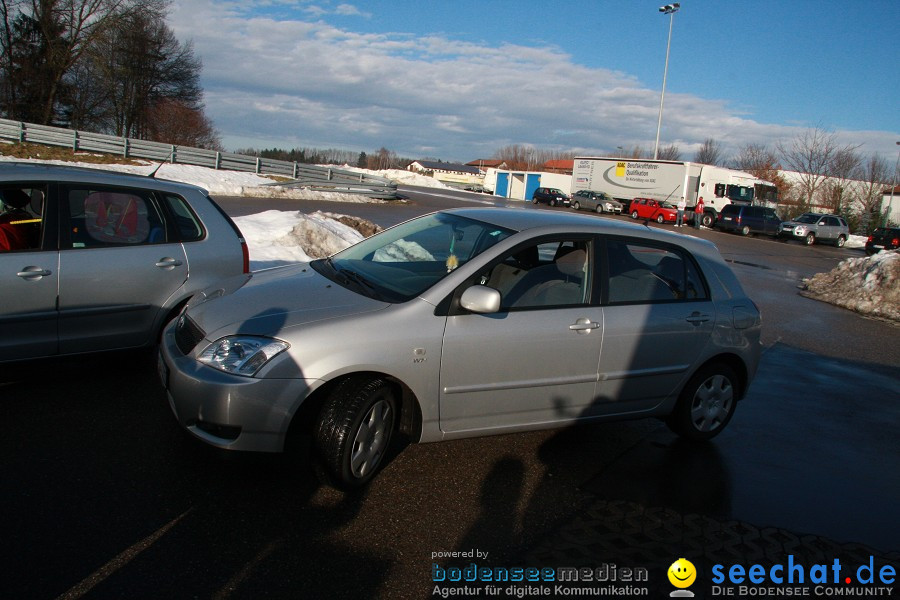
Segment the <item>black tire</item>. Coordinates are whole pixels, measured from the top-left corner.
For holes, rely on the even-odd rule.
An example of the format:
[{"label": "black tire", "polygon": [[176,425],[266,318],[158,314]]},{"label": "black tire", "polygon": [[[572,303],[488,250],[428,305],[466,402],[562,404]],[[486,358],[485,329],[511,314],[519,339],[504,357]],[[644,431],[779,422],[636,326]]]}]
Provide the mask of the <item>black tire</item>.
[{"label": "black tire", "polygon": [[666,420],[668,427],[677,434],[690,440],[701,441],[713,438],[724,429],[733,416],[740,393],[739,382],[735,373],[729,366],[719,363],[712,363],[699,370],[686,384],[672,412]]},{"label": "black tire", "polygon": [[805,245],[810,246],[815,244],[816,239],[815,234],[810,232],[805,236],[804,241]]},{"label": "black tire", "polygon": [[750,234],[750,230],[749,226],[745,225],[741,228],[740,232],[742,236],[747,236]]},{"label": "black tire", "polygon": [[637,210],[633,210],[631,214],[631,218],[636,219],[638,219],[638,212]]},{"label": "black tire", "polygon": [[532,203],[534,204],[538,204],[538,199],[535,197],[532,198]]},{"label": "black tire", "polygon": [[659,214],[656,219],[657,223],[659,224],[663,224],[665,220],[664,216],[663,214]]},{"label": "black tire", "polygon": [[840,248],[844,246],[846,241],[846,240],[845,236],[841,235],[840,235],[836,241],[835,243],[836,247]]},{"label": "black tire", "polygon": [[603,209],[601,205],[599,204],[597,204],[595,208],[595,212],[599,214],[601,214],[603,213]]},{"label": "black tire", "polygon": [[572,208],[576,210],[580,210],[580,203],[577,201],[576,201],[572,204]]},{"label": "black tire", "polygon": [[701,225],[710,228],[713,226],[715,219],[711,214],[707,213],[703,213],[701,220]]},{"label": "black tire", "polygon": [[364,485],[371,480],[384,464],[398,419],[397,402],[391,385],[383,379],[367,377],[350,377],[338,383],[324,403],[314,430],[314,447],[316,461],[321,468],[320,473],[327,483],[342,489],[353,489]]}]

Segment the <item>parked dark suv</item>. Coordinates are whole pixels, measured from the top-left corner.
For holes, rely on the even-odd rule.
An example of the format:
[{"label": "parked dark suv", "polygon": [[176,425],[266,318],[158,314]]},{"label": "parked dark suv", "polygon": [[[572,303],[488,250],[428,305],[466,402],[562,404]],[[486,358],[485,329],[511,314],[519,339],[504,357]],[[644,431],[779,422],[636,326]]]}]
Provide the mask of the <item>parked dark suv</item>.
[{"label": "parked dark suv", "polygon": [[881,227],[876,229],[868,238],[865,247],[865,251],[867,255],[871,255],[883,250],[890,250],[900,248],[900,228],[889,228]]},{"label": "parked dark suv", "polygon": [[781,222],[774,209],[761,206],[754,206],[742,204],[729,204],[722,208],[715,225],[719,229],[725,231],[738,232],[745,236],[751,233],[762,233],[768,235],[777,236]]},{"label": "parked dark suv", "polygon": [[557,188],[543,187],[539,187],[533,192],[532,203],[536,204],[541,203],[545,203],[551,206],[564,205],[568,206],[570,203],[570,196]]}]

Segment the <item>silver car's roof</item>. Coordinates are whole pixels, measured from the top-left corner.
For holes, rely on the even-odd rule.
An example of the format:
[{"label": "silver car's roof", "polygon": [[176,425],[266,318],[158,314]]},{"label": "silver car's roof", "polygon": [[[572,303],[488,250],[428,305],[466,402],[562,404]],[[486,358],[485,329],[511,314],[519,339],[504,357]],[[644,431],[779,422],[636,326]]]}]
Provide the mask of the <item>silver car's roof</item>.
[{"label": "silver car's roof", "polygon": [[645,226],[639,221],[627,222],[584,214],[560,211],[551,211],[526,208],[522,209],[500,208],[462,208],[443,211],[518,231],[524,231],[537,228],[545,228],[556,231],[563,230],[634,236],[682,245],[696,252],[706,253],[711,252],[719,254],[714,243],[685,234]]},{"label": "silver car's roof", "polygon": [[[66,181],[90,183],[100,185],[125,185],[171,191],[198,190],[205,192],[202,188],[194,185],[140,175],[108,170],[93,168],[41,163],[12,161],[10,162],[0,161],[0,182],[28,180],[35,181]],[[155,167],[148,165],[148,175]]]}]

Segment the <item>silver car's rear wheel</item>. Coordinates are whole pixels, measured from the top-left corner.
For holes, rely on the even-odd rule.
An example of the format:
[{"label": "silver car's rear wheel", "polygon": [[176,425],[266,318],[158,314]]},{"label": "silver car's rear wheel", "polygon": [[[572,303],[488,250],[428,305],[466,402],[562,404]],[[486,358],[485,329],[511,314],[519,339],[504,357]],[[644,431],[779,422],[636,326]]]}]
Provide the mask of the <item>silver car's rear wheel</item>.
[{"label": "silver car's rear wheel", "polygon": [[740,393],[739,382],[733,370],[725,364],[713,364],[705,367],[696,373],[684,388],[672,413],[667,420],[669,427],[676,433],[684,437],[695,440],[705,440],[714,437],[725,427],[733,416]]},{"label": "silver car's rear wheel", "polygon": [[376,378],[348,378],[338,384],[325,402],[316,425],[315,442],[316,457],[329,483],[345,489],[361,486],[371,480],[384,463],[397,421],[397,406],[391,386],[384,380]]}]

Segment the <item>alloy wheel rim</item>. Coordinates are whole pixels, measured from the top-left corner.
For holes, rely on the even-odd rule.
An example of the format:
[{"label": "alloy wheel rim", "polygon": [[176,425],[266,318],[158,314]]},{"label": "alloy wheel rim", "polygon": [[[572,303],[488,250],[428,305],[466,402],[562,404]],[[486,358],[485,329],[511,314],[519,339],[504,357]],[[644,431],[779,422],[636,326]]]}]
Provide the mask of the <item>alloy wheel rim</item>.
[{"label": "alloy wheel rim", "polygon": [[355,477],[365,477],[378,465],[384,453],[392,426],[393,416],[390,404],[383,399],[373,404],[359,425],[351,447],[350,464],[351,471]]}]

